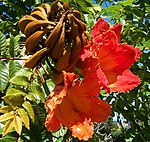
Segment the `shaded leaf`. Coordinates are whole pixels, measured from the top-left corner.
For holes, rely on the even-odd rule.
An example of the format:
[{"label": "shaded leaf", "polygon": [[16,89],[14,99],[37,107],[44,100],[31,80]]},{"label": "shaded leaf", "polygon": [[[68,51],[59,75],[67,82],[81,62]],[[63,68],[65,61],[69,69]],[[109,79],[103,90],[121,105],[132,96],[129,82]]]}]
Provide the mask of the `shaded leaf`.
[{"label": "shaded leaf", "polygon": [[44,104],[45,100],[45,96],[43,91],[40,85],[34,82],[34,83],[31,84],[31,88],[33,93],[37,95],[39,97],[40,97],[41,100]]},{"label": "shaded leaf", "polygon": [[21,134],[22,130],[22,121],[20,117],[16,115],[14,118],[13,122],[14,120],[14,123],[13,124],[16,131],[19,135]]},{"label": "shaded leaf", "polygon": [[11,33],[10,35],[9,48],[9,52],[12,57],[18,56],[17,55],[19,52],[20,47],[18,41],[17,37],[16,39]]},{"label": "shaded leaf", "polygon": [[15,116],[13,111],[6,113],[0,116],[0,122],[1,122],[14,118],[14,116]]},{"label": "shaded leaf", "polygon": [[5,137],[7,136],[0,138],[0,142],[17,142],[17,138],[9,136]]},{"label": "shaded leaf", "polygon": [[4,57],[3,56],[6,51],[6,44],[7,46],[6,38],[0,30],[0,57]]},{"label": "shaded leaf", "polygon": [[46,113],[44,109],[44,106],[36,105],[35,109],[34,113],[35,111],[36,116],[41,123],[42,124],[46,123],[45,122],[46,117]]},{"label": "shaded leaf", "polygon": [[0,61],[0,91],[4,91],[8,83],[9,76],[7,67],[6,66],[4,62]]},{"label": "shaded leaf", "polygon": [[9,61],[9,68],[8,66],[9,70],[9,76],[10,78],[14,77],[17,71],[21,69],[21,65],[16,61]]},{"label": "shaded leaf", "polygon": [[22,121],[27,129],[30,129],[29,124],[29,118],[27,113],[23,108],[19,108],[18,111],[18,113]]},{"label": "shaded leaf", "polygon": [[3,136],[12,131],[13,127],[13,122],[14,124],[13,120],[15,119],[11,119],[7,121],[4,127]]},{"label": "shaded leaf", "polygon": [[34,113],[31,103],[29,101],[25,101],[22,105],[26,110],[28,113],[33,122],[34,122]]}]

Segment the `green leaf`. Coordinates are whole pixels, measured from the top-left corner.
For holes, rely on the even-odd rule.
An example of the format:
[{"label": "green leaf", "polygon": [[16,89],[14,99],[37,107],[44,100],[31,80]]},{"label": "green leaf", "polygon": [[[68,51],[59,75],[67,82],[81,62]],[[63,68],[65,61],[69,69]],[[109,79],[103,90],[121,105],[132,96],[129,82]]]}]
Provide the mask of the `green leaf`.
[{"label": "green leaf", "polygon": [[41,0],[35,0],[35,4],[40,4],[41,2]]},{"label": "green leaf", "polygon": [[0,138],[0,142],[17,142],[17,138],[15,137],[8,136],[6,137],[7,136]]},{"label": "green leaf", "polygon": [[49,79],[45,81],[47,82],[46,83],[48,87],[48,88],[50,91],[50,92],[54,89],[55,85],[53,81],[51,80],[53,79]]},{"label": "green leaf", "polygon": [[5,55],[6,49],[6,44],[7,46],[6,38],[0,30],[0,57],[3,57],[4,53]]},{"label": "green leaf", "polygon": [[65,2],[69,3],[69,0],[62,0],[60,1]]},{"label": "green leaf", "polygon": [[66,127],[62,127],[62,128],[57,131],[58,132],[53,132],[52,135],[53,135],[58,138],[58,137],[63,136],[66,134],[67,130],[67,128]]},{"label": "green leaf", "polygon": [[14,121],[13,125],[17,133],[20,135],[22,131],[22,121],[20,117],[16,115],[17,116],[15,116],[13,121]]},{"label": "green leaf", "polygon": [[17,72],[17,76],[24,76],[28,78],[30,78],[33,73],[32,73],[31,69],[25,68],[22,69]]},{"label": "green leaf", "polygon": [[13,111],[6,113],[0,116],[0,122],[1,122],[14,118],[14,116],[15,116]]},{"label": "green leaf", "polygon": [[101,90],[100,93],[100,95],[105,96],[103,97],[110,95],[103,90]]},{"label": "green leaf", "polygon": [[32,92],[38,96],[38,98],[39,96],[41,100],[44,104],[45,100],[45,96],[43,91],[40,85],[34,82],[34,83],[31,84],[31,88]]},{"label": "green leaf", "polygon": [[6,66],[4,62],[0,61],[0,91],[4,91],[8,83],[9,76],[7,67]]},{"label": "green leaf", "polygon": [[133,0],[125,0],[127,1],[119,2],[120,5],[125,6],[131,5],[133,2]]},{"label": "green leaf", "polygon": [[26,110],[28,113],[33,122],[34,122],[34,113],[31,103],[29,101],[25,101],[22,105]]},{"label": "green leaf", "polygon": [[122,9],[122,6],[120,5],[113,5],[111,6],[110,6],[106,8],[102,9],[104,17],[105,16],[113,18],[112,17],[118,18],[120,13],[120,9]]},{"label": "green leaf", "polygon": [[19,52],[20,47],[18,41],[17,37],[16,39],[11,33],[10,35],[9,48],[9,52],[12,57],[18,56],[17,55]]},{"label": "green leaf", "polygon": [[27,113],[23,108],[19,108],[18,111],[18,113],[22,121],[27,129],[30,129],[29,122],[29,118]]},{"label": "green leaf", "polygon": [[13,126],[13,122],[14,124],[13,119],[11,119],[7,121],[4,127],[3,136],[10,132],[11,130],[12,132]]},{"label": "green leaf", "polygon": [[27,93],[24,92],[18,89],[14,88],[11,88],[7,91],[6,96],[13,95],[18,95],[27,96]]},{"label": "green leaf", "polygon": [[18,74],[16,74],[12,79],[11,77],[10,82],[17,85],[21,85],[25,86],[29,84],[29,81],[27,77],[25,76],[18,76]]},{"label": "green leaf", "polygon": [[80,6],[80,8],[81,10],[87,13],[91,13],[92,12],[88,9],[89,5],[90,7],[92,6],[87,4],[89,3],[87,3],[83,0],[79,0],[75,2]]},{"label": "green leaf", "polygon": [[10,78],[14,77],[17,71],[19,71],[21,69],[21,65],[16,61],[9,61],[9,68],[8,66],[9,70],[9,74]]}]

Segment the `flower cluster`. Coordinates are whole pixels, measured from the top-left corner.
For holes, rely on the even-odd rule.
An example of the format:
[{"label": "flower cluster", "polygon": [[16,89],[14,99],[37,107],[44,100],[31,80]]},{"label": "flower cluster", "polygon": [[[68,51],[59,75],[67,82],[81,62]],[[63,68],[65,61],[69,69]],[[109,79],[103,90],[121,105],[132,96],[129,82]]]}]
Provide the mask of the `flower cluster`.
[{"label": "flower cluster", "polygon": [[98,96],[101,89],[104,89],[107,93],[116,92],[125,92],[130,90],[140,84],[140,79],[132,73],[129,69],[141,54],[139,48],[135,48],[129,45],[119,43],[122,26],[121,24],[117,24],[112,27],[103,19],[99,19],[95,25],[93,26],[91,34],[93,38],[88,41],[88,45],[81,49],[77,65],[76,65],[81,72],[84,76],[82,80],[77,74],[64,72],[64,83],[57,85],[54,90],[47,99],[46,104],[49,113],[46,120],[45,124],[46,128],[50,131],[57,131],[60,127],[61,123],[72,131],[72,135],[79,138],[81,140],[87,140],[92,137],[93,132],[94,128],[93,122],[104,122],[110,116],[111,112],[111,106],[103,100],[99,100]]}]

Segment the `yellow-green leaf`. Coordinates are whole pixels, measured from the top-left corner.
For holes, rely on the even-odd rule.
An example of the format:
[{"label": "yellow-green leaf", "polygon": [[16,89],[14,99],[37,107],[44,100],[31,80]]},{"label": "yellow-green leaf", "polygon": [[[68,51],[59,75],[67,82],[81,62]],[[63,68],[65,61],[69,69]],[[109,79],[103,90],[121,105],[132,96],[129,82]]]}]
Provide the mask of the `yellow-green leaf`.
[{"label": "yellow-green leaf", "polygon": [[8,113],[8,112],[13,110],[14,109],[10,106],[4,106],[0,108],[0,113]]},{"label": "yellow-green leaf", "polygon": [[1,98],[5,100],[4,101],[8,104],[12,106],[21,106],[22,105],[24,101],[24,97],[20,94],[14,94],[10,95],[6,95],[3,97]]},{"label": "yellow-green leaf", "polygon": [[33,122],[34,122],[34,113],[31,103],[29,101],[25,101],[22,106],[25,108]]},{"label": "yellow-green leaf", "polygon": [[15,116],[13,111],[6,113],[0,116],[0,122],[1,122],[14,118],[14,116]]},{"label": "yellow-green leaf", "polygon": [[18,113],[22,121],[27,129],[30,129],[29,122],[29,118],[27,113],[23,108],[19,108],[18,111]]},{"label": "yellow-green leaf", "polygon": [[20,117],[16,115],[13,121],[15,122],[13,124],[16,131],[19,135],[21,134],[22,130],[22,121]]},{"label": "yellow-green leaf", "polygon": [[15,119],[9,119],[6,123],[4,127],[3,136],[10,132],[13,128],[13,122],[14,124],[13,120]]},{"label": "yellow-green leaf", "polygon": [[27,96],[26,97],[27,99],[33,102],[36,102],[36,98],[35,98],[34,94],[29,92]]},{"label": "yellow-green leaf", "polygon": [[14,88],[10,88],[7,92],[6,94],[7,96],[10,95],[14,95],[12,94],[25,96],[28,94],[18,89]]}]

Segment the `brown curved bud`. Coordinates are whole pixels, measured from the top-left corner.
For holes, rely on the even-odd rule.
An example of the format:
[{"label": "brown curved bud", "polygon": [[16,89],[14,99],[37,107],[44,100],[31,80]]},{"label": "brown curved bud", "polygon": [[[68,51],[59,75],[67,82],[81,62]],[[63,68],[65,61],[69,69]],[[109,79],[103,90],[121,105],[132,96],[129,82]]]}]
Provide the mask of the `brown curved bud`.
[{"label": "brown curved bud", "polygon": [[57,85],[63,82],[64,78],[63,72],[54,72],[53,70],[52,75],[52,79],[55,85],[56,84]]},{"label": "brown curved bud", "polygon": [[77,23],[78,25],[79,32],[83,33],[81,32],[86,31],[86,24],[80,20],[78,19],[73,15],[76,25]]},{"label": "brown curved bud", "polygon": [[27,24],[33,21],[37,21],[37,19],[30,15],[26,15],[24,16],[19,20],[18,25],[22,33],[24,33],[25,28]]},{"label": "brown curved bud", "polygon": [[48,18],[51,8],[50,5],[47,3],[46,2],[43,6],[43,7],[45,10]]},{"label": "brown curved bud", "polygon": [[68,44],[63,54],[64,55],[57,60],[59,61],[56,61],[55,66],[56,70],[61,72],[61,71],[65,70],[69,63],[70,56],[71,52],[71,45],[70,44],[72,43]]},{"label": "brown curved bud", "polygon": [[42,11],[36,10],[32,12],[31,15],[32,16],[39,20],[48,20],[47,17],[47,15],[46,14],[41,12]]},{"label": "brown curved bud", "polygon": [[40,11],[42,14],[46,16],[46,12],[44,8],[39,6],[37,7],[36,7],[32,10],[31,14],[36,11]]},{"label": "brown curved bud", "polygon": [[45,42],[45,45],[50,49],[52,49],[56,42],[61,32],[63,23],[67,13],[64,13],[61,18],[57,25],[56,26],[53,30],[48,37]]},{"label": "brown curved bud", "polygon": [[76,37],[75,38],[73,42],[72,48],[71,51],[70,59],[69,60],[69,64],[67,68],[66,67],[66,71],[73,71],[75,69],[75,65],[79,57],[79,53],[81,49],[81,41],[80,36],[78,31],[78,27],[76,26],[75,25],[75,29],[74,33]]},{"label": "brown curved bud", "polygon": [[26,37],[28,37],[32,34],[30,33],[33,33],[38,29],[41,27],[43,27],[44,29],[44,27],[49,25],[53,28],[55,24],[54,22],[42,20],[37,20],[39,21],[35,20],[37,21],[33,21],[27,24],[26,28],[25,26],[24,35],[25,33]]},{"label": "brown curved bud", "polygon": [[79,11],[74,9],[73,10],[72,12],[75,17],[80,20],[81,19],[81,15]]},{"label": "brown curved bud", "polygon": [[59,39],[58,37],[58,42],[56,42],[55,46],[52,48],[50,54],[52,58],[57,59],[63,55],[63,53],[65,46],[65,23],[64,21],[61,33]]},{"label": "brown curved bud", "polygon": [[42,30],[38,31],[33,34],[26,40],[25,44],[26,48],[29,53],[34,53],[38,50],[36,48],[40,40],[41,40],[43,36],[47,31],[47,29]]},{"label": "brown curved bud", "polygon": [[87,46],[88,37],[86,32],[84,31],[81,35],[81,45],[82,49],[86,44]]},{"label": "brown curved bud", "polygon": [[65,2],[63,3],[63,7],[66,11],[69,10],[69,4]]},{"label": "brown curved bud", "polygon": [[25,66],[29,68],[33,68],[37,66],[40,62],[40,61],[43,57],[43,55],[47,52],[47,48],[44,48],[40,50],[34,54],[28,59],[26,60],[25,65]]}]

